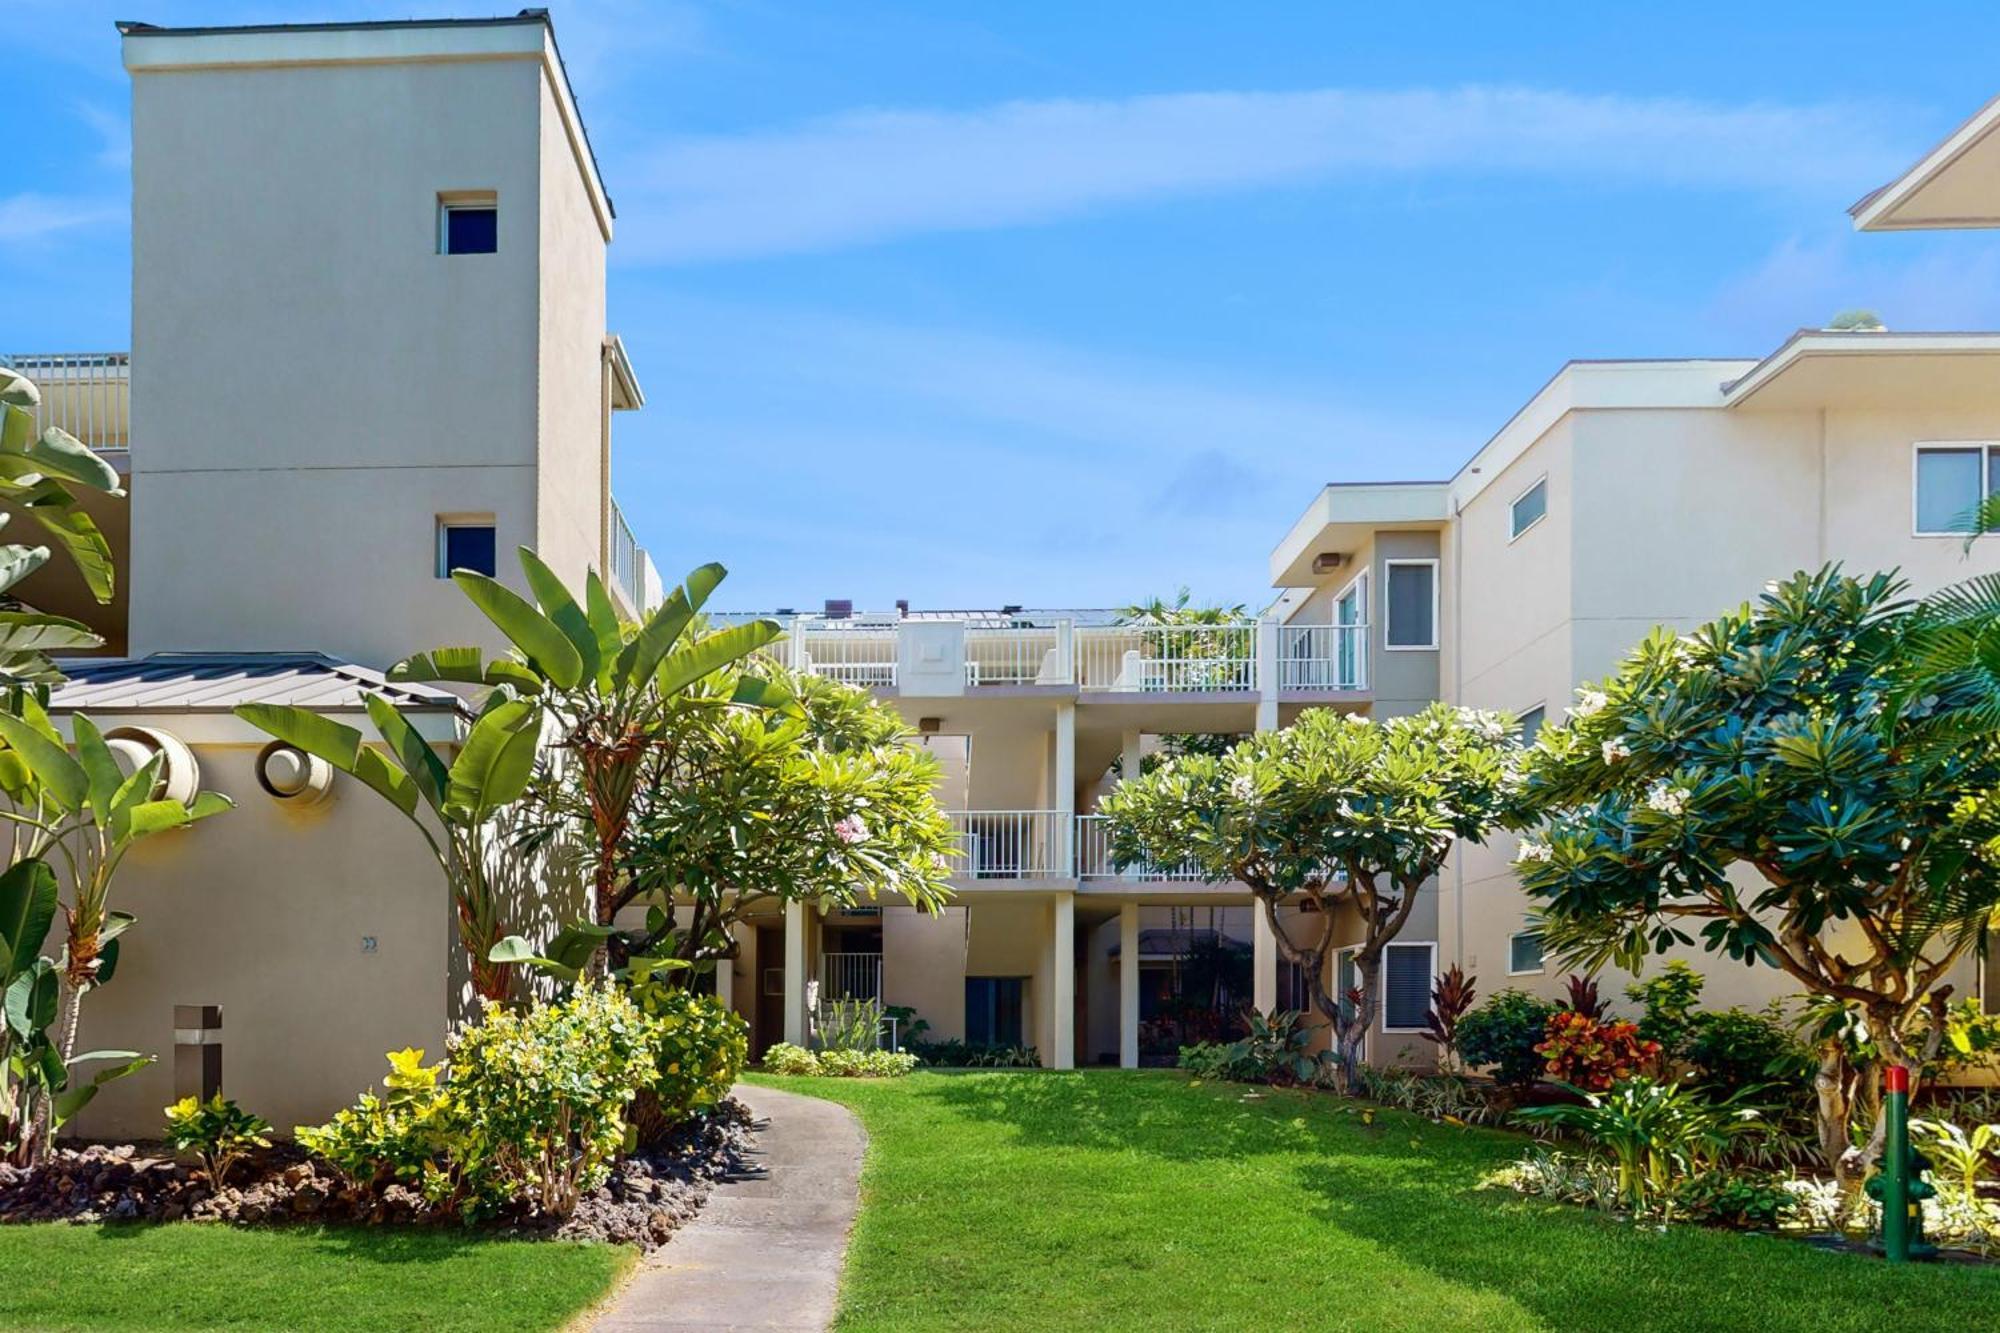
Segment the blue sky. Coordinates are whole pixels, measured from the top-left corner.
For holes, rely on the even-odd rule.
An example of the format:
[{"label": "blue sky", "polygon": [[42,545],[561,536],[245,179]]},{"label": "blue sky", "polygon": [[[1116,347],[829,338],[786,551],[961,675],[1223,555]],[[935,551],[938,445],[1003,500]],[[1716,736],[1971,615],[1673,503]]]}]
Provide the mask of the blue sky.
[{"label": "blue sky", "polygon": [[[1447,476],[1569,357],[1762,355],[1793,329],[1865,305],[1899,329],[2000,327],[2000,257],[1982,234],[1854,236],[1844,212],[2000,91],[2000,9],[1974,5],[1521,6],[1148,3],[679,4],[581,0],[551,7],[619,215],[609,302],[652,402],[617,423],[617,493],[667,576],[712,557],[732,567],[728,606],[810,605],[840,595],[867,605],[1111,605],[1189,584],[1199,599],[1262,601],[1267,552],[1324,480]],[[129,324],[127,92],[111,18],[187,23],[409,16],[412,4],[8,0],[7,166],[0,195],[0,340],[6,350],[124,348]]]}]

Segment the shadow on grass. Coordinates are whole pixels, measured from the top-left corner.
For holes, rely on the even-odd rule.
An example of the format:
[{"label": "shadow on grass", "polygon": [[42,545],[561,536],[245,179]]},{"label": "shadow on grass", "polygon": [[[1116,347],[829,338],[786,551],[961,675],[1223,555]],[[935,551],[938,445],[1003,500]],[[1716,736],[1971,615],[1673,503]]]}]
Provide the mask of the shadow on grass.
[{"label": "shadow on grass", "polygon": [[456,1260],[470,1253],[497,1244],[526,1244],[565,1247],[580,1243],[466,1230],[450,1224],[431,1226],[402,1225],[379,1227],[282,1222],[241,1226],[215,1221],[177,1221],[171,1222],[105,1221],[93,1228],[97,1238],[109,1241],[130,1242],[181,1229],[230,1232],[248,1236],[284,1237],[308,1243],[314,1250],[348,1259],[384,1264],[436,1264]]}]

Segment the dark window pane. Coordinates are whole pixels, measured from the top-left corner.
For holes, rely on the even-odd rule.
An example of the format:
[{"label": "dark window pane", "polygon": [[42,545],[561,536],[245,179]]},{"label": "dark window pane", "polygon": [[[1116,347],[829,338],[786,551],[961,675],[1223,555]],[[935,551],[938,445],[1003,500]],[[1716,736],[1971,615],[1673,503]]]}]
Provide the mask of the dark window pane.
[{"label": "dark window pane", "polygon": [[1403,1029],[1423,1027],[1429,1007],[1432,979],[1430,975],[1431,948],[1427,945],[1390,945],[1384,952],[1384,1027]]},{"label": "dark window pane", "polygon": [[492,207],[453,207],[446,210],[446,249],[449,254],[494,253],[497,249],[497,209]]},{"label": "dark window pane", "polygon": [[1533,973],[1543,970],[1543,948],[1540,935],[1535,932],[1522,932],[1510,938],[1510,973]]},{"label": "dark window pane", "polygon": [[1023,978],[967,977],[965,983],[966,1004],[965,1041],[977,1045],[1020,1045],[1022,1037]]},{"label": "dark window pane", "polygon": [[1545,721],[1545,707],[1539,705],[1520,714],[1518,722],[1521,742],[1525,745],[1533,744]]},{"label": "dark window pane", "polygon": [[454,525],[444,528],[442,577],[455,570],[466,569],[494,577],[497,572],[496,530],[490,525]]},{"label": "dark window pane", "polygon": [[1433,591],[1435,568],[1427,564],[1395,564],[1387,568],[1387,616],[1386,641],[1391,647],[1432,647],[1435,642]]},{"label": "dark window pane", "polygon": [[1540,481],[1514,501],[1511,510],[1511,535],[1517,536],[1545,515],[1547,507],[1546,481]]}]

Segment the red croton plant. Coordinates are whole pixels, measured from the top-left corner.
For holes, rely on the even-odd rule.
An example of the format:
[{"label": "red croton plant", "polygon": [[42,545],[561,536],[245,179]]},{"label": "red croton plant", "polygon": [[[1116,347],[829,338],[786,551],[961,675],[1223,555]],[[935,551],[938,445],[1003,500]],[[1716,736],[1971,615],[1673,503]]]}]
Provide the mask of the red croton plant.
[{"label": "red croton plant", "polygon": [[1635,1076],[1658,1060],[1660,1044],[1639,1037],[1636,1025],[1628,1021],[1602,1019],[1583,1011],[1564,1009],[1548,1018],[1544,1040],[1533,1048],[1545,1058],[1547,1077],[1587,1091],[1604,1091],[1621,1079]]}]

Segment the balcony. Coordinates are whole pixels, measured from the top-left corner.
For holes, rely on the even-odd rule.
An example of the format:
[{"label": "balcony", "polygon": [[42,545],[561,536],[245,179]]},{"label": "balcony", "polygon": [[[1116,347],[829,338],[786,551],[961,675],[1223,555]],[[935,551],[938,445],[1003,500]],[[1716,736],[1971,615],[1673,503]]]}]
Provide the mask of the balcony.
[{"label": "balcony", "polygon": [[960,860],[953,865],[952,878],[965,882],[1024,880],[1093,880],[1201,883],[1205,878],[1193,863],[1168,866],[1147,862],[1120,869],[1112,861],[1109,823],[1105,815],[1073,815],[1060,810],[949,811],[960,840]]},{"label": "balcony", "polygon": [[129,382],[131,357],[125,352],[95,352],[91,353],[29,353],[0,356],[0,363],[27,377],[40,391],[42,402],[34,410],[38,429],[61,428],[95,450],[125,450],[130,448]]},{"label": "balcony", "polygon": [[[1266,695],[1361,693],[1368,688],[1368,626],[1364,624],[1300,626],[1245,620],[1209,625],[1122,625],[1100,612],[858,614],[805,616],[776,612],[787,633],[771,650],[773,658],[805,671],[854,685],[925,697],[1012,690],[1100,695],[1235,697],[1250,700]],[[715,623],[738,623],[749,615],[716,614]]]},{"label": "balcony", "polygon": [[819,999],[824,1003],[840,1000],[882,1001],[883,954],[876,952],[824,952],[820,956]]},{"label": "balcony", "polygon": [[614,498],[611,503],[610,562],[611,580],[635,617],[644,615],[663,600],[661,581],[649,554],[640,544]]}]

